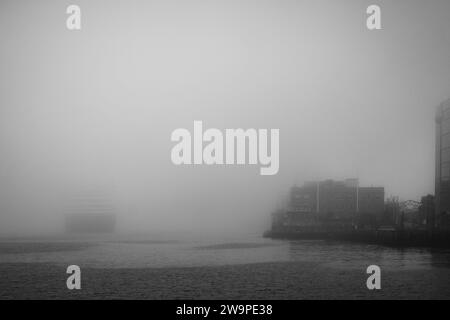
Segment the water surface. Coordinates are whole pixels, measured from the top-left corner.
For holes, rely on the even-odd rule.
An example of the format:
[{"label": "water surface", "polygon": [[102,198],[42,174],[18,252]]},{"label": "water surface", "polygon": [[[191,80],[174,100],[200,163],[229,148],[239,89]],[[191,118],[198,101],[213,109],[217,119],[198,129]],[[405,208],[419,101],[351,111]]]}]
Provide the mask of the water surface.
[{"label": "water surface", "polygon": [[[419,248],[398,249],[381,246],[329,241],[286,241],[265,239],[257,235],[231,239],[156,239],[149,237],[116,237],[88,239],[26,240],[15,239],[0,241],[0,298],[136,298],[161,299],[185,298],[194,299],[333,299],[338,298],[387,299],[446,299],[450,298],[450,250]],[[82,291],[68,291],[65,286],[67,265],[78,264],[82,270]],[[382,273],[382,290],[370,292],[366,287],[366,268],[373,264],[380,266]]]}]

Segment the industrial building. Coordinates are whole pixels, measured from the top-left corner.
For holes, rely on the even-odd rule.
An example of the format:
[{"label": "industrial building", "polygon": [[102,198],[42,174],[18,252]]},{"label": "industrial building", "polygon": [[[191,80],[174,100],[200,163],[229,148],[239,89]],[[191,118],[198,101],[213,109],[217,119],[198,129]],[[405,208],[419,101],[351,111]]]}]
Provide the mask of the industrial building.
[{"label": "industrial building", "polygon": [[303,212],[315,212],[321,215],[334,216],[352,216],[358,213],[363,214],[382,214],[384,210],[384,187],[360,187],[357,179],[347,179],[343,181],[328,180],[317,182],[307,182],[301,187],[296,186],[291,189],[290,206],[290,211]]},{"label": "industrial building", "polygon": [[302,186],[295,186],[291,188],[290,195],[287,208],[278,212],[274,218],[277,224],[289,228],[306,228],[310,229],[314,227],[343,228],[354,227],[360,225],[373,225],[383,218],[384,210],[384,187],[360,187],[357,179],[347,179],[342,181],[329,180],[313,182],[307,182]]}]

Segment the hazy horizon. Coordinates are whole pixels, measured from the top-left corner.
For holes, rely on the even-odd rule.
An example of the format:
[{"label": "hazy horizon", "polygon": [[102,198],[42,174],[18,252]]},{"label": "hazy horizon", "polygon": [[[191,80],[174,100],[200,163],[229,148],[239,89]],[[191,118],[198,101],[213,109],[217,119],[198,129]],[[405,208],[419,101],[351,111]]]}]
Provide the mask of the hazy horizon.
[{"label": "hazy horizon", "polygon": [[[434,194],[435,108],[450,96],[450,2],[445,0],[421,1],[375,1],[382,10],[382,30],[370,31],[365,27],[365,8],[374,1],[266,1],[136,1],[7,1],[0,3],[0,37],[3,43],[0,55],[0,234],[57,229],[68,193],[93,187],[107,191],[117,210],[121,230],[162,232],[178,230],[197,232],[263,230],[269,224],[270,214],[292,185],[311,180],[359,178],[361,186],[385,186],[386,195],[416,200],[427,194]],[[170,159],[171,132],[178,128],[192,129],[194,120],[201,120],[206,128],[280,128],[280,169],[276,176],[259,176],[259,166],[174,166]],[[82,9],[82,30],[73,32],[66,30],[66,6],[76,2]]]}]

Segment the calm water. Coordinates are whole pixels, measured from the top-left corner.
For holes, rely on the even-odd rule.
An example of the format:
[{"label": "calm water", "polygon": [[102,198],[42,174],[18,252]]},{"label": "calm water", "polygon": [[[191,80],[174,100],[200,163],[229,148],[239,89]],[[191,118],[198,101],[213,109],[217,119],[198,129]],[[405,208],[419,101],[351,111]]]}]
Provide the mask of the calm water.
[{"label": "calm water", "polygon": [[[348,298],[377,299],[446,299],[450,298],[450,250],[414,249],[402,250],[378,246],[338,242],[316,241],[278,241],[260,238],[259,234],[235,239],[218,239],[164,240],[147,237],[120,237],[104,239],[75,240],[71,239],[33,240],[11,240],[0,242],[0,298],[117,298],[121,299],[134,298],[167,299],[177,298],[204,299],[318,299]],[[68,291],[65,286],[67,265],[78,264],[82,270],[82,291]],[[380,266],[382,271],[382,289],[375,292],[366,289],[366,267],[373,264]]]}]

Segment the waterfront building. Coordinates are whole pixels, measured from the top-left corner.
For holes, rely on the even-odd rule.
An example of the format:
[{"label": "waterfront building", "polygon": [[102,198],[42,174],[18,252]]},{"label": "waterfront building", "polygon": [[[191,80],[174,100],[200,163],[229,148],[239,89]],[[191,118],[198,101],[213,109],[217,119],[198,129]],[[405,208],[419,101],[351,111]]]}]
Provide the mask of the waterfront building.
[{"label": "waterfront building", "polygon": [[381,219],[384,211],[384,202],[385,192],[383,187],[360,187],[358,190],[358,210],[357,210],[360,215],[366,215],[364,214],[376,216],[377,219]]},{"label": "waterfront building", "polygon": [[312,182],[307,182],[302,186],[295,186],[291,188],[290,193],[289,203],[285,211],[277,214],[277,225],[283,225],[287,227],[308,227],[322,225],[326,225],[331,228],[338,227],[350,227],[354,225],[363,226],[374,226],[382,217],[384,213],[384,187],[360,187],[357,179],[348,179],[342,181],[328,180]]},{"label": "waterfront building", "polygon": [[317,212],[317,183],[307,183],[300,187],[296,186],[292,187],[290,192],[289,211],[295,212],[310,213]]},{"label": "waterfront building", "polygon": [[435,226],[442,229],[450,229],[450,98],[440,104],[437,111],[436,120],[436,162],[435,191],[436,202],[435,213]]},{"label": "waterfront building", "polygon": [[346,179],[348,180],[341,181],[327,180],[319,182],[318,192],[319,206],[318,212],[322,215],[330,219],[348,219],[353,217],[358,212],[358,188],[359,188],[357,180],[353,179]]}]

